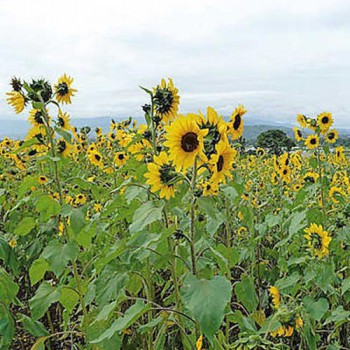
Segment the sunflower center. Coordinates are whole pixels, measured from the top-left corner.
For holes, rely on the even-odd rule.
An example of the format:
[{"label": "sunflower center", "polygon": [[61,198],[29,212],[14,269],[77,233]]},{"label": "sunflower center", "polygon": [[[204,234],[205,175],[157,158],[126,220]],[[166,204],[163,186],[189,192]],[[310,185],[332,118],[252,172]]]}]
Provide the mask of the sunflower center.
[{"label": "sunflower center", "polygon": [[63,153],[66,149],[67,148],[66,145],[65,141],[62,141],[62,140],[58,142],[58,151],[59,153]]},{"label": "sunflower center", "polygon": [[58,118],[58,123],[61,128],[65,126],[65,122],[63,118],[59,117]]},{"label": "sunflower center", "polygon": [[60,96],[64,96],[68,94],[69,93],[69,89],[67,83],[63,82],[59,84],[58,84],[57,88],[57,92]]},{"label": "sunflower center", "polygon": [[37,124],[44,124],[43,116],[42,115],[41,111],[37,111],[34,116],[34,119]]},{"label": "sunflower center", "polygon": [[310,144],[315,145],[316,144],[316,140],[317,139],[313,138],[310,140]]},{"label": "sunflower center", "polygon": [[192,152],[198,147],[199,143],[198,138],[196,133],[192,132],[189,132],[182,136],[181,142],[181,146],[182,148],[185,152]]},{"label": "sunflower center", "polygon": [[175,169],[172,165],[168,164],[164,164],[159,168],[160,179],[162,183],[167,185],[170,186],[174,186],[170,182],[175,179],[176,175]]},{"label": "sunflower center", "polygon": [[328,134],[328,138],[329,140],[333,140],[335,138],[335,134],[332,132]]},{"label": "sunflower center", "polygon": [[321,121],[323,124],[328,124],[329,120],[329,117],[325,116],[324,116]]},{"label": "sunflower center", "polygon": [[238,130],[241,124],[242,117],[241,119],[241,117],[238,113],[235,117],[235,122],[234,120],[233,126],[234,130]]},{"label": "sunflower center", "polygon": [[99,154],[95,154],[95,158],[98,162],[99,161],[101,160],[101,156]]},{"label": "sunflower center", "polygon": [[124,158],[124,154],[119,154],[118,157],[119,160],[123,160]]},{"label": "sunflower center", "polygon": [[304,178],[305,182],[315,183],[315,178],[311,176],[307,176]]},{"label": "sunflower center", "polygon": [[220,155],[217,162],[216,167],[217,167],[217,171],[219,172],[223,169],[224,163],[224,157],[221,155]]},{"label": "sunflower center", "polygon": [[310,234],[311,239],[311,243],[313,247],[317,249],[321,249],[322,245],[322,241],[320,236],[316,233],[315,234],[314,232]]},{"label": "sunflower center", "polygon": [[158,87],[154,96],[154,100],[156,111],[160,114],[164,114],[168,113],[171,109],[173,104],[174,96],[173,97],[173,92],[167,88],[161,89],[159,88]]}]

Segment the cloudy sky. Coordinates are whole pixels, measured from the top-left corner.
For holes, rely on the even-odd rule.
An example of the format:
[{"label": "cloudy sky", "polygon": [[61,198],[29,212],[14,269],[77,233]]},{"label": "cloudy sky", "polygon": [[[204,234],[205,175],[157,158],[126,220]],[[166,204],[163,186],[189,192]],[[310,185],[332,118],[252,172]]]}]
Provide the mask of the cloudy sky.
[{"label": "cloudy sky", "polygon": [[172,77],[181,94],[181,112],[204,110],[209,104],[227,116],[237,104],[243,103],[249,112],[247,118],[262,118],[292,122],[297,113],[316,115],[324,110],[331,111],[340,126],[350,127],[350,0],[263,0],[171,0],[100,0],[96,1],[76,0],[20,0],[12,1],[0,0],[0,119],[27,117],[16,116],[6,104],[5,97],[10,77],[14,75],[25,78],[46,77],[53,83],[63,72],[73,76],[75,86],[79,91],[71,106],[66,109],[75,118],[105,116],[122,117],[141,114],[140,106],[147,102],[147,96],[137,86],[152,87],[163,77]]}]

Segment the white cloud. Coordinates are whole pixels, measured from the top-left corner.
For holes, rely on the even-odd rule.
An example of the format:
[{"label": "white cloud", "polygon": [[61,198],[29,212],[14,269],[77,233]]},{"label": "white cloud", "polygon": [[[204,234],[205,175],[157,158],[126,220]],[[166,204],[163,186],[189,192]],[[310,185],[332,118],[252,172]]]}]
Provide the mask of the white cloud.
[{"label": "white cloud", "polygon": [[137,85],[153,86],[163,77],[171,76],[181,92],[181,112],[203,110],[210,104],[227,114],[237,103],[244,103],[249,111],[248,117],[261,116],[270,118],[292,120],[297,112],[316,114],[325,109],[333,111],[335,118],[345,126],[350,109],[346,104],[350,97],[350,47],[348,43],[350,6],[349,1],[253,0],[191,0],[116,1],[110,0],[88,1],[78,0],[47,1],[41,0],[29,1],[25,0],[9,1],[0,0],[0,118],[13,118],[14,114],[6,104],[4,96],[10,76],[17,75],[25,78],[45,76],[53,82],[64,72],[75,77],[76,86],[79,90],[72,106],[67,107],[73,118],[105,115],[120,116],[141,114],[140,106],[147,102],[147,98]]}]

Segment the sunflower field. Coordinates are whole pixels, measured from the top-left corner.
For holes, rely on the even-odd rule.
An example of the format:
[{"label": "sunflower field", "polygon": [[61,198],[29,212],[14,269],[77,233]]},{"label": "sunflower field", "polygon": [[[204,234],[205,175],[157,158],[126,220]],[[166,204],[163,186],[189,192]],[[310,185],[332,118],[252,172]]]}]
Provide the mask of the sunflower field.
[{"label": "sunflower field", "polygon": [[280,155],[271,154],[268,149],[257,149],[254,155],[245,153],[242,141],[246,109],[240,104],[226,120],[210,107],[203,112],[178,115],[179,93],[172,80],[164,80],[152,89],[142,88],[149,103],[141,107],[146,121],[141,125],[132,119],[111,122],[109,130],[73,127],[67,109],[77,92],[72,77],[64,75],[53,85],[44,79],[25,81],[14,77],[7,100],[17,113],[26,113],[32,126],[24,140],[2,139],[0,147],[0,349],[41,349],[147,350],[176,349],[180,350],[275,349],[335,350],[350,349],[350,203],[349,161],[344,148],[336,145],[338,133],[333,127],[332,113],[324,112],[313,118],[298,114],[294,131],[298,147]]}]

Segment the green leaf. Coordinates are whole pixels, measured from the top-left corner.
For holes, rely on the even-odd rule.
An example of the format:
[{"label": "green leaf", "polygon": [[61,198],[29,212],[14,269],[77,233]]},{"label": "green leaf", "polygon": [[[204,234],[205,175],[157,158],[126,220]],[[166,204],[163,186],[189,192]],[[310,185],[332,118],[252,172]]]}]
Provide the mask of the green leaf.
[{"label": "green leaf", "polygon": [[11,276],[1,267],[0,268],[0,301],[6,305],[8,305],[12,302],[13,302],[17,294],[19,289],[18,285],[14,282]]},{"label": "green leaf", "polygon": [[39,197],[38,201],[36,205],[36,209],[40,214],[40,219],[43,223],[44,222],[48,221],[52,216],[56,216],[60,213],[61,209],[59,202],[50,196],[48,195],[42,195],[44,196]]},{"label": "green leaf", "polygon": [[320,298],[320,299],[316,301],[311,296],[307,296],[303,298],[303,304],[304,302],[305,309],[309,315],[315,319],[316,321],[320,321],[325,314],[329,307],[329,304],[327,300],[323,298]]},{"label": "green leaf", "polygon": [[108,319],[111,312],[115,309],[117,305],[117,301],[115,301],[111,303],[104,306],[97,316],[95,320],[95,322],[103,321]]},{"label": "green leaf", "polygon": [[156,206],[154,202],[150,201],[143,204],[135,211],[132,224],[129,226],[129,230],[132,234],[140,231],[148,225],[154,222],[162,219],[162,212],[164,205],[163,201]]},{"label": "green leaf", "polygon": [[60,296],[60,290],[52,286],[49,282],[44,281],[37,290],[35,295],[31,298],[29,302],[32,318],[36,320],[40,319],[45,313],[47,311],[51,304],[58,301]]},{"label": "green leaf", "polygon": [[63,245],[60,241],[56,240],[51,240],[44,250],[41,255],[49,264],[50,270],[54,272],[57,276],[61,274],[69,261],[74,260],[77,255],[79,251],[77,245],[74,241],[70,241],[66,244]]},{"label": "green leaf", "polygon": [[110,328],[105,331],[101,336],[96,339],[91,342],[97,344],[105,340],[110,339],[116,334],[128,328],[149,309],[149,305],[145,304],[142,300],[137,300],[135,304],[130,307],[125,313],[123,317],[121,317],[114,321]]},{"label": "green leaf", "polygon": [[210,280],[202,279],[198,279],[197,277],[190,275],[185,279],[184,284],[181,290],[181,297],[185,307],[189,310],[190,313],[198,323],[201,331],[209,340],[213,344],[215,334],[219,329],[225,314],[225,308],[231,299],[231,284],[227,279],[221,276],[216,276]]},{"label": "green leaf", "polygon": [[74,234],[77,235],[83,229],[86,224],[85,216],[80,208],[76,208],[74,209],[73,209],[71,214],[70,217],[70,226],[72,229]]},{"label": "green leaf", "polygon": [[35,260],[29,270],[29,274],[32,287],[34,285],[43,278],[47,270],[48,271],[50,268],[48,262],[44,259],[42,258],[38,258],[40,259]]},{"label": "green leaf", "polygon": [[0,308],[0,346],[1,350],[5,350],[10,349],[10,346],[14,338],[15,330],[14,320],[13,319],[10,312],[7,308],[1,307]]},{"label": "green leaf", "polygon": [[17,235],[24,236],[28,235],[36,225],[36,222],[34,218],[32,217],[25,217],[27,218],[23,218],[20,223],[16,226],[14,233]]},{"label": "green leaf", "polygon": [[58,134],[62,136],[67,143],[72,144],[72,135],[68,132],[60,128],[56,127],[54,127],[54,129]]},{"label": "green leaf", "polygon": [[70,313],[72,313],[72,312],[79,301],[79,297],[78,293],[74,290],[70,288],[66,287],[62,287],[60,290],[60,296],[59,300],[60,302],[66,310]]},{"label": "green leaf", "polygon": [[253,312],[256,308],[258,305],[258,297],[256,293],[254,284],[253,279],[247,276],[244,276],[241,281],[242,282],[237,283],[235,287],[235,293],[237,297],[237,298],[244,306],[249,312]]},{"label": "green leaf", "polygon": [[39,337],[44,336],[49,334],[45,327],[41,322],[32,320],[31,318],[23,314],[21,316],[21,321],[23,324],[24,329],[31,334],[36,337]]}]

